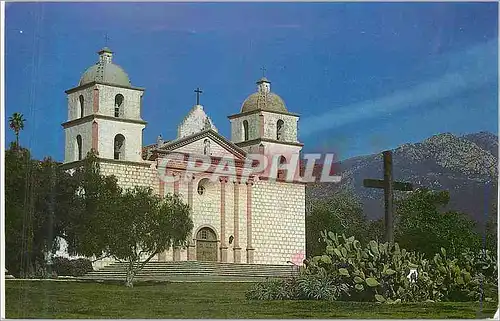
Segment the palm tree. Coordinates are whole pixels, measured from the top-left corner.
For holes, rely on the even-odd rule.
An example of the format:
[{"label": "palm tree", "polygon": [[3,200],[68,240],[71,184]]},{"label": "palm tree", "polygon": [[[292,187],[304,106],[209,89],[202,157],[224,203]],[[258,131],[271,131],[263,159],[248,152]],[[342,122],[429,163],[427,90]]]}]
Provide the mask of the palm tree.
[{"label": "palm tree", "polygon": [[15,113],[14,112],[10,118],[9,116],[9,125],[11,129],[15,132],[16,138],[16,148],[20,147],[19,146],[19,133],[23,128],[24,130],[24,122],[27,120],[23,118],[23,114],[16,112]]}]

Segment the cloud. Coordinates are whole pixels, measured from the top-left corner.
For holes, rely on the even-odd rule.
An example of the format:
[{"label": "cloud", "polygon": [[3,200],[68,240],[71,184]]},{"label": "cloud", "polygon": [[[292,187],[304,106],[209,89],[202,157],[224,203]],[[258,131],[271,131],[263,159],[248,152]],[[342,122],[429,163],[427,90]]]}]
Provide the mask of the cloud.
[{"label": "cloud", "polygon": [[474,89],[497,80],[498,75],[496,63],[498,42],[496,40],[474,46],[464,51],[451,54],[432,64],[446,64],[448,71],[441,76],[408,89],[400,90],[381,98],[362,102],[347,106],[333,109],[320,115],[304,118],[301,122],[301,136],[304,137],[320,131],[334,128],[398,111],[424,104],[436,102],[442,99],[456,95],[468,90]]}]

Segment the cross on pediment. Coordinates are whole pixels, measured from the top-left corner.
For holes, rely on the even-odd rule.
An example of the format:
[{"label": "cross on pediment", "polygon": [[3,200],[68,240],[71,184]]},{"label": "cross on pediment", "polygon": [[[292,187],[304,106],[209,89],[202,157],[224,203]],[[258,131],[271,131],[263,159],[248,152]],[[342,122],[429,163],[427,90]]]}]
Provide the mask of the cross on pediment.
[{"label": "cross on pediment", "polygon": [[204,92],[199,88],[198,88],[194,91],[196,94],[196,105],[200,105],[200,94]]},{"label": "cross on pediment", "polygon": [[383,180],[369,179],[364,179],[363,186],[369,188],[375,188],[384,189],[385,209],[385,235],[386,241],[392,243],[394,242],[393,235],[393,190],[406,191],[412,191],[414,186],[410,183],[398,182],[393,181],[392,164],[392,151],[383,151],[383,160],[384,178]]}]

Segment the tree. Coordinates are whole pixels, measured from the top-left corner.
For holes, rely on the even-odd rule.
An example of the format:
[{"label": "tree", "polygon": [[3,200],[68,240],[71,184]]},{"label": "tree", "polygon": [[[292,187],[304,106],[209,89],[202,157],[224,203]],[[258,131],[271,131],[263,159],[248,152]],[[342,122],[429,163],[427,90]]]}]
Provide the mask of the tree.
[{"label": "tree", "polygon": [[68,179],[67,174],[62,171],[57,163],[49,158],[40,161],[32,159],[28,150],[11,146],[15,148],[6,151],[5,156],[6,171],[5,184],[5,196],[6,254],[6,267],[13,274],[19,277],[45,274],[46,260],[56,248],[57,237],[62,235],[62,226],[60,218],[64,216],[70,196],[65,190],[65,183]]},{"label": "tree", "polygon": [[494,201],[491,212],[488,219],[486,223],[485,232],[486,233],[485,238],[485,243],[486,248],[494,253],[497,253],[498,235],[498,226],[497,205]]},{"label": "tree", "polygon": [[193,227],[193,223],[190,216],[190,208],[177,196],[168,195],[163,199],[153,193],[150,188],[137,187],[123,192],[117,184],[116,178],[112,176],[108,177],[101,175],[99,167],[95,154],[89,153],[81,166],[72,174],[78,186],[75,190],[74,210],[66,218],[66,229],[65,238],[68,244],[68,251],[72,254],[101,258],[106,256],[111,257],[120,262],[125,262],[127,274],[125,282],[125,286],[132,287],[135,276],[155,255],[168,249],[173,245],[184,246]]},{"label": "tree", "polygon": [[453,211],[444,211],[444,207],[449,203],[449,193],[446,191],[431,191],[424,189],[419,189],[410,194],[410,196],[399,201],[396,208],[395,237],[400,246],[409,250],[413,250],[425,253],[428,257],[440,252],[441,247],[447,249],[448,253],[452,255],[459,254],[464,250],[468,248],[473,249],[479,249],[480,245],[480,236],[474,229],[475,223],[464,214]]},{"label": "tree", "polygon": [[14,112],[9,118],[9,127],[15,132],[16,138],[16,147],[19,148],[19,135],[20,131],[24,129],[24,124],[26,120],[21,113],[17,112]]},{"label": "tree", "polygon": [[106,222],[107,218],[113,216],[119,202],[123,190],[118,186],[116,178],[112,176],[107,177],[100,174],[100,170],[96,155],[91,151],[87,155],[82,162],[82,165],[73,171],[71,183],[69,189],[73,196],[73,201],[71,205],[71,209],[64,218],[65,235],[64,238],[68,245],[68,253],[72,255],[80,255],[88,257],[94,257],[96,261],[109,255],[106,253],[108,241],[106,238],[108,234]]},{"label": "tree", "polygon": [[308,206],[306,217],[306,247],[307,257],[319,255],[323,253],[325,249],[325,243],[321,241],[321,231],[327,230],[342,234],[343,232],[348,236],[355,235],[357,238],[366,239],[366,219],[364,215],[361,203],[350,193],[346,191],[336,191],[333,195],[325,199],[317,199],[312,201]]},{"label": "tree", "polygon": [[108,218],[108,226],[109,236],[108,253],[117,260],[127,263],[127,275],[125,284],[129,287],[133,287],[133,280],[136,275],[155,255],[168,249],[173,245],[180,246],[185,246],[188,237],[193,227],[193,223],[191,219],[189,206],[183,203],[177,195],[168,195],[162,200],[159,196],[153,195],[150,188],[137,187],[124,193],[118,206],[119,211],[114,211],[114,216]]}]

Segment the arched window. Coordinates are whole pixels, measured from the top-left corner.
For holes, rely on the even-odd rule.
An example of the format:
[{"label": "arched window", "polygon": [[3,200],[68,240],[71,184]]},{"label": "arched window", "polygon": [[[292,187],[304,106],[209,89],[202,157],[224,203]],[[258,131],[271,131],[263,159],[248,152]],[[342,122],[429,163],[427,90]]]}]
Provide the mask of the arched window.
[{"label": "arched window", "polygon": [[283,136],[284,124],[283,119],[282,121],[281,119],[277,121],[277,126],[276,139],[279,140],[283,140]]},{"label": "arched window", "polygon": [[283,155],[281,156],[280,156],[279,160],[279,164],[282,165],[286,163],[286,159]]},{"label": "arched window", "polygon": [[80,95],[79,98],[79,113],[80,111],[79,118],[85,117],[84,116],[84,99],[83,95]]},{"label": "arched window", "polygon": [[114,159],[119,160],[123,160],[125,157],[125,138],[123,135],[119,134],[115,136],[114,141]]},{"label": "arched window", "polygon": [[248,121],[246,120],[244,120],[243,123],[244,140],[245,141],[247,141],[249,139],[248,130]]},{"label": "arched window", "polygon": [[201,229],[200,229],[197,234],[196,237],[198,240],[208,240],[213,241],[217,240],[217,237],[215,233],[211,228],[205,227]]},{"label": "arched window", "polygon": [[77,135],[76,139],[77,147],[77,160],[82,160],[82,139],[81,135]]},{"label": "arched window", "polygon": [[120,94],[117,94],[115,97],[115,117],[123,117],[124,113],[123,108],[124,96]]},{"label": "arched window", "polygon": [[199,195],[203,195],[205,192],[209,183],[209,180],[206,178],[202,178],[198,183],[197,191]]}]

